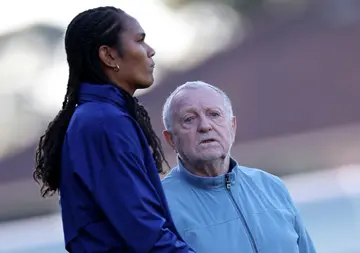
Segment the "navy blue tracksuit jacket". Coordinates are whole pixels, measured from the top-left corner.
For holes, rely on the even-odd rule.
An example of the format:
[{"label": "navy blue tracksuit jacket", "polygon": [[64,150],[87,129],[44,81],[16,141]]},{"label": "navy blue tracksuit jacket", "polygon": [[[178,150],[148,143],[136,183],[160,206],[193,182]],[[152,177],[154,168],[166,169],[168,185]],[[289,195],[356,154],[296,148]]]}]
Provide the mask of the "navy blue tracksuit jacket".
[{"label": "navy blue tracksuit jacket", "polygon": [[183,241],[177,231],[172,220],[153,158],[146,139],[136,120],[130,115],[123,91],[112,85],[102,85],[82,84],[79,96],[79,103],[69,125],[63,144],[62,155],[60,199],[66,248],[69,252],[78,253],[151,253],[182,253],[193,252]]}]

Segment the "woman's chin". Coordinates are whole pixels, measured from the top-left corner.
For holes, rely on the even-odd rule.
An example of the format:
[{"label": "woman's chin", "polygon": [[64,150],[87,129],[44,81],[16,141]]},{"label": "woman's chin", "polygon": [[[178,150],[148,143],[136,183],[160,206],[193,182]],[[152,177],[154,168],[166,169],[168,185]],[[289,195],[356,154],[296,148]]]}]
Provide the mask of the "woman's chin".
[{"label": "woman's chin", "polygon": [[154,78],[152,76],[151,78],[145,79],[140,82],[137,83],[139,83],[138,85],[138,89],[144,89],[148,88],[152,86],[154,82]]}]

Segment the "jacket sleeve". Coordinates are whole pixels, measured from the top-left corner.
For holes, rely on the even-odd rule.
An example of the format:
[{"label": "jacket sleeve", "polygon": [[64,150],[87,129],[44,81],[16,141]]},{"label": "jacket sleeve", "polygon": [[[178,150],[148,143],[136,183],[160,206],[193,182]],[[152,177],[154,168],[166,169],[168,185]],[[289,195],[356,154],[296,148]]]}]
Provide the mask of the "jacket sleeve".
[{"label": "jacket sleeve", "polygon": [[316,251],[313,243],[304,225],[298,211],[297,211],[295,206],[294,206],[296,214],[295,219],[295,229],[297,232],[299,237],[298,240],[299,253],[316,253]]},{"label": "jacket sleeve", "polygon": [[303,222],[299,212],[297,209],[295,204],[284,182],[279,178],[277,178],[280,184],[285,195],[290,204],[295,216],[295,223],[294,228],[298,235],[298,241],[297,241],[299,249],[299,253],[316,253],[316,250],[312,240]]},{"label": "jacket sleeve", "polygon": [[143,161],[143,152],[134,124],[127,116],[123,116],[101,123],[94,128],[92,135],[97,137],[92,138],[88,137],[87,145],[91,146],[91,153],[88,154],[89,164],[92,164],[92,189],[95,200],[114,227],[117,232],[124,241],[129,252],[140,253],[165,253],[169,252],[178,253],[193,252],[187,245],[165,226],[166,222],[160,198],[155,187],[150,181],[147,175],[147,168]]}]

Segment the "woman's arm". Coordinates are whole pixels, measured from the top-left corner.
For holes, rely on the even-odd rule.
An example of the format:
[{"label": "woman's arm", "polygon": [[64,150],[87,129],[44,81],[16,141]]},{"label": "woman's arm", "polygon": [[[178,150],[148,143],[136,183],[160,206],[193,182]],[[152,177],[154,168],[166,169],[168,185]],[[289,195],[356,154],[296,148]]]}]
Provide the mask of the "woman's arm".
[{"label": "woman's arm", "polygon": [[92,189],[95,200],[114,227],[117,232],[126,243],[129,252],[140,253],[157,252],[155,253],[182,252],[194,252],[171,231],[165,226],[166,222],[163,209],[157,191],[148,178],[146,165],[143,160],[143,151],[140,144],[138,135],[131,119],[126,116],[119,117],[113,117],[102,122],[97,122],[84,137],[84,144],[86,147],[87,164],[91,164],[92,184]]}]

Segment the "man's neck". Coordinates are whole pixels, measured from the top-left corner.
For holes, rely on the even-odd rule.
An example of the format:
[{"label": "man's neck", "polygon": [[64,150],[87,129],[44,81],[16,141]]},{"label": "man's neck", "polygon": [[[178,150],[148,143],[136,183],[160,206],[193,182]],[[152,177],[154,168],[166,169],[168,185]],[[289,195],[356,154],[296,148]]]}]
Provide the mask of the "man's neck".
[{"label": "man's neck", "polygon": [[180,159],[184,167],[190,172],[198,176],[203,177],[215,177],[226,173],[229,171],[230,163],[230,157],[226,157],[225,159],[220,159],[213,161],[209,162],[205,162],[194,164],[193,165],[188,162],[181,159]]}]

